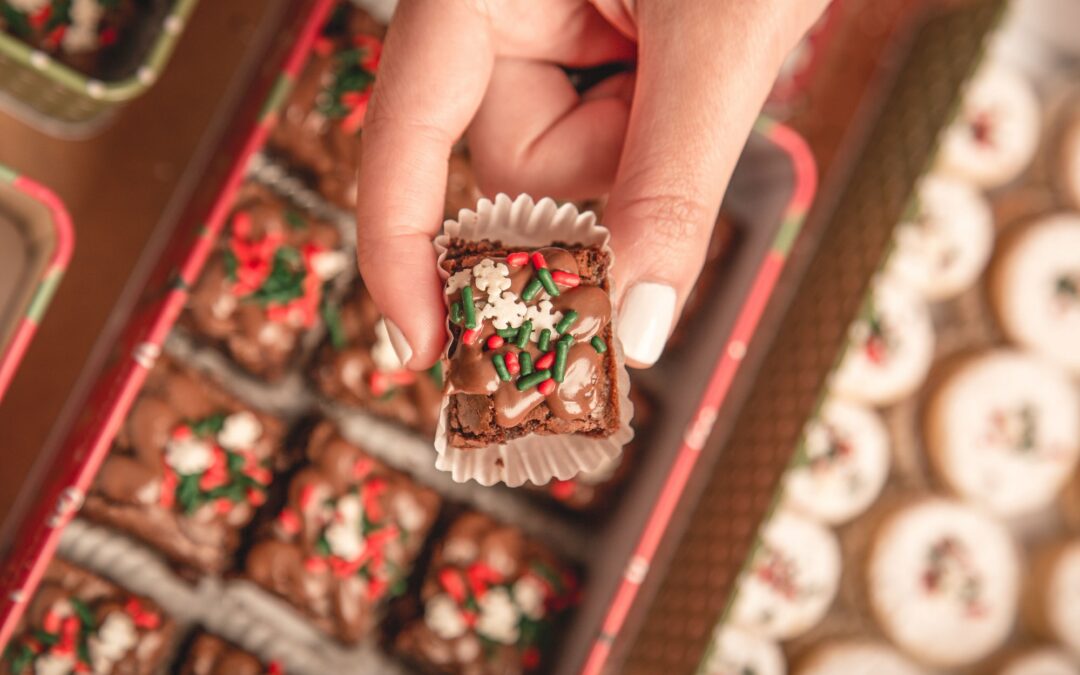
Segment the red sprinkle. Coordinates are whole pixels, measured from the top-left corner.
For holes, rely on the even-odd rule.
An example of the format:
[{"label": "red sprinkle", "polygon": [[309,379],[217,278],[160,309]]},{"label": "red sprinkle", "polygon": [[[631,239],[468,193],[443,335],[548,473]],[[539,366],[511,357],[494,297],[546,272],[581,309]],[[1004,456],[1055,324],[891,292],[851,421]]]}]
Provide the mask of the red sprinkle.
[{"label": "red sprinkle", "polygon": [[480,328],[478,327],[474,329],[469,329],[465,331],[462,335],[462,342],[467,345],[471,345],[475,343],[479,336],[480,332]]},{"label": "red sprinkle", "polygon": [[537,270],[547,268],[547,263],[543,255],[539,252],[534,252],[531,257],[533,265]]},{"label": "red sprinkle", "polygon": [[267,675],[284,675],[284,671],[283,667],[278,661],[272,661],[267,664]]},{"label": "red sprinkle", "polygon": [[216,500],[214,506],[216,513],[220,515],[227,515],[232,509],[233,503],[227,498],[222,497]]},{"label": "red sprinkle", "polygon": [[493,350],[497,349],[503,346],[505,342],[504,338],[496,334],[492,334],[486,342],[487,349]]},{"label": "red sprinkle", "polygon": [[42,625],[43,629],[48,633],[53,634],[59,632],[61,624],[61,617],[55,610],[50,610],[45,613]]},{"label": "red sprinkle", "polygon": [[558,285],[570,288],[574,288],[578,286],[581,280],[579,275],[561,270],[556,270],[551,273],[553,281]]},{"label": "red sprinkle", "polygon": [[316,486],[309,482],[301,487],[298,497],[298,504],[301,510],[307,511],[314,498],[316,490]]},{"label": "red sprinkle", "polygon": [[545,380],[538,385],[538,389],[540,393],[546,396],[551,394],[555,388],[555,382],[552,378],[548,378],[550,379]]},{"label": "red sprinkle", "polygon": [[553,365],[555,357],[555,351],[549,351],[541,357],[536,360],[534,366],[536,371],[549,369]]},{"label": "red sprinkle", "polygon": [[278,523],[281,528],[286,534],[293,535],[299,533],[301,528],[301,522],[296,512],[292,509],[286,508],[281,511],[278,517]]},{"label": "red sprinkle", "polygon": [[517,375],[520,371],[520,365],[519,358],[516,352],[511,351],[505,354],[505,362],[508,372],[512,375]]},{"label": "red sprinkle", "polygon": [[253,488],[249,488],[246,492],[246,496],[247,502],[253,506],[258,507],[265,503],[266,499],[266,495],[263,491]]},{"label": "red sprinkle", "polygon": [[529,255],[527,252],[516,252],[507,256],[507,263],[513,267],[521,267],[528,263]]},{"label": "red sprinkle", "polygon": [[556,480],[551,483],[549,490],[551,495],[557,499],[564,501],[572,497],[576,489],[576,483],[572,480]]},{"label": "red sprinkle", "polygon": [[310,573],[317,574],[325,572],[328,566],[326,561],[323,559],[315,556],[311,556],[304,560],[304,569]]},{"label": "red sprinkle", "polygon": [[439,571],[438,576],[440,584],[453,599],[458,603],[463,603],[467,596],[467,592],[463,576],[458,570],[448,567]]}]

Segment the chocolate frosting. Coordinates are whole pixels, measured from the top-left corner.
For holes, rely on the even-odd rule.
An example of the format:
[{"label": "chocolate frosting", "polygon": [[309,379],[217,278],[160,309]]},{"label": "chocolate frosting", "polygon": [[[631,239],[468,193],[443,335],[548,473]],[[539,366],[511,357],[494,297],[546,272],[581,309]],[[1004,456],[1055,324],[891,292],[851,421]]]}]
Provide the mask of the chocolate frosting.
[{"label": "chocolate frosting", "polygon": [[287,502],[271,527],[261,535],[247,558],[247,577],[304,611],[316,625],[346,644],[357,643],[372,630],[380,602],[403,591],[403,584],[428,532],[435,520],[441,500],[435,492],[414,483],[403,474],[391,470],[341,438],[330,424],[324,422],[312,433],[307,452],[310,463],[297,473],[289,485]]},{"label": "chocolate frosting", "polygon": [[[604,373],[604,355],[590,344],[591,339],[601,335],[610,322],[611,306],[607,290],[583,278],[576,288],[561,287],[559,296],[552,297],[542,290],[526,305],[533,308],[543,302],[550,302],[554,313],[577,312],[577,318],[562,335],[570,335],[574,341],[568,352],[564,381],[556,383],[551,393],[544,395],[536,386],[518,390],[515,377],[508,381],[501,380],[493,361],[495,355],[507,356],[527,352],[534,364],[544,356],[536,341],[530,340],[523,351],[509,340],[499,348],[491,349],[487,341],[498,332],[492,320],[484,320],[480,325],[478,338],[468,345],[463,338],[464,326],[454,325],[452,329],[455,336],[450,355],[450,393],[493,395],[496,421],[501,428],[519,425],[540,403],[546,403],[552,415],[565,420],[588,418],[604,400],[598,393],[597,385]],[[533,264],[510,265],[506,256],[485,258],[508,268],[510,285],[505,291],[524,303],[522,293],[538,273]],[[538,249],[551,272],[559,271],[580,277],[576,256],[564,249],[550,247]],[[478,316],[488,300],[487,294],[476,287],[476,279],[470,281]],[[449,305],[462,302],[462,290],[458,289],[448,295]],[[553,327],[549,352],[554,352],[554,345],[560,336]],[[510,323],[511,328],[520,327],[526,319],[518,318]]]},{"label": "chocolate frosting", "polygon": [[220,638],[204,633],[197,637],[189,650],[188,655],[180,671],[180,675],[264,675],[270,671],[254,655],[230,644]]}]

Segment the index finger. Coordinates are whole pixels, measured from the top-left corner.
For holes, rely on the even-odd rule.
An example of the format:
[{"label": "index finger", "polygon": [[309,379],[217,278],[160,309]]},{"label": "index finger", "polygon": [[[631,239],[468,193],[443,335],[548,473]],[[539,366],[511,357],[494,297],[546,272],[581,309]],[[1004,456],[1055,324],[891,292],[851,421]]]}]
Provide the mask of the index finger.
[{"label": "index finger", "polygon": [[487,19],[473,3],[445,0],[402,0],[389,30],[363,129],[357,212],[358,261],[366,287],[392,326],[391,335],[400,359],[414,369],[429,366],[438,357],[444,338],[442,325],[443,307],[431,239],[441,225],[448,159],[454,142],[461,136],[480,104],[494,63],[494,49]]}]

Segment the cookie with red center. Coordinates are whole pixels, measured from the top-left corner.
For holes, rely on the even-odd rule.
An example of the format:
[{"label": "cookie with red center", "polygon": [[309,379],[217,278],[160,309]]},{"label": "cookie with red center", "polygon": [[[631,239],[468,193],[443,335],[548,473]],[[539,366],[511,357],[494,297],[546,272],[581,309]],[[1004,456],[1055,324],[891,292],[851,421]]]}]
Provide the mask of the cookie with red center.
[{"label": "cookie with red center", "polygon": [[198,335],[220,347],[243,369],[267,380],[279,379],[295,361],[305,335],[333,311],[326,297],[329,286],[353,265],[352,257],[343,251],[338,229],[286,204],[262,186],[250,184],[241,189],[228,224],[215,251],[192,289],[182,321]]},{"label": "cookie with red center", "polygon": [[341,3],[324,28],[288,99],[269,140],[269,148],[293,167],[306,175],[325,198],[343,208],[350,209],[356,204],[356,173],[359,165],[360,147],[358,139],[377,74],[385,28],[364,12],[348,3]]},{"label": "cookie with red center", "polygon": [[93,574],[58,560],[50,563],[38,588],[31,600],[0,660],[0,675],[36,675],[58,673],[94,673],[102,675],[148,675],[162,670],[175,630],[173,622],[152,602],[132,595]]},{"label": "cookie with red center", "polygon": [[421,374],[404,368],[390,342],[385,323],[366,289],[359,282],[352,295],[334,315],[328,315],[329,336],[319,351],[312,369],[312,377],[322,394],[347,406],[361,409],[400,423],[430,437],[434,435],[442,398],[443,377],[441,363]]},{"label": "cookie with red center", "polygon": [[282,447],[283,426],[278,420],[248,407],[211,383],[163,358],[151,371],[89,493],[81,513],[87,518],[119,529],[155,547],[187,571],[216,574],[226,570],[239,543],[239,531],[248,524],[264,500],[274,472],[287,464]]},{"label": "cookie with red center", "polygon": [[48,53],[62,62],[90,75],[98,74],[102,55],[113,46],[138,18],[139,9],[133,0],[5,0],[0,3],[0,29],[26,42],[36,49]]},{"label": "cookie with red center", "polygon": [[200,633],[187,650],[186,656],[179,671],[179,675],[284,675],[285,671],[279,663],[275,662],[264,663],[256,656],[216,636],[206,633]]},{"label": "cookie with red center", "polygon": [[434,491],[416,484],[408,476],[388,468],[339,436],[330,423],[322,423],[312,433],[306,449],[308,464],[291,479],[287,501],[271,525],[260,533],[246,561],[246,577],[295,606],[323,631],[346,644],[355,644],[370,634],[387,600],[403,593],[410,570],[439,511],[441,499]]},{"label": "cookie with red center", "polygon": [[439,543],[422,586],[420,613],[407,623],[394,642],[398,653],[413,664],[447,673],[494,674],[505,675],[532,672],[545,666],[544,656],[553,653],[554,630],[563,612],[576,600],[577,582],[572,572],[540,544],[525,537],[517,528],[499,524],[484,514],[468,513],[457,518]]}]

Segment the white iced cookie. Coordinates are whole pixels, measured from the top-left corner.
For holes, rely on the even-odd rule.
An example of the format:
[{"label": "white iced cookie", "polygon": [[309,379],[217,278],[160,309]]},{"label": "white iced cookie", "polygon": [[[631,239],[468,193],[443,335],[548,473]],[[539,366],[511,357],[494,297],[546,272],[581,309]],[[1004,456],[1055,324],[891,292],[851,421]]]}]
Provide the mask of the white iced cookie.
[{"label": "white iced cookie", "polygon": [[867,591],[873,611],[885,634],[903,650],[936,667],[953,668],[979,660],[997,648],[1010,633],[1018,599],[1019,563],[1011,536],[1001,524],[974,507],[947,499],[927,498],[890,515],[878,531],[867,562]]},{"label": "white iced cookie", "polygon": [[898,226],[895,235],[895,247],[888,264],[888,271],[905,284],[917,290],[929,301],[940,301],[956,296],[974,284],[988,262],[993,246],[994,232],[992,211],[985,197],[968,183],[943,175],[932,174],[922,180],[917,191],[917,206],[911,218]]},{"label": "white iced cookie", "polygon": [[745,675],[749,673],[756,675],[786,675],[786,662],[780,649],[774,641],[751,633],[734,626],[726,625],[716,631],[708,660],[702,671],[703,675]]},{"label": "white iced cookie", "polygon": [[936,169],[971,181],[985,189],[1003,185],[1016,177],[1028,166],[1038,146],[1041,124],[1039,103],[1031,86],[1020,74],[999,63],[988,63],[976,74],[965,93],[956,119],[943,133]]},{"label": "white iced cookie", "polygon": [[893,648],[881,643],[861,640],[845,640],[830,643],[817,647],[802,660],[795,671],[796,675],[925,675],[925,671],[900,654]]},{"label": "white iced cookie", "polygon": [[1075,540],[1055,549],[1051,555],[1043,557],[1032,576],[1034,589],[1031,600],[1038,607],[1036,620],[1041,631],[1054,638],[1075,655],[1080,655],[1080,540]]},{"label": "white iced cookie", "polygon": [[1066,653],[1058,649],[1047,647],[1030,649],[1008,660],[1007,664],[999,671],[999,675],[1080,675],[1080,667],[1075,660]]},{"label": "white iced cookie", "polygon": [[763,529],[760,542],[747,570],[743,573],[731,612],[731,623],[775,640],[789,639],[808,631],[824,617],[834,598],[841,571],[840,551],[835,535],[828,529],[804,517],[782,510]]},{"label": "white iced cookie", "polygon": [[926,409],[926,447],[936,473],[954,492],[1008,518],[1033,512],[1050,505],[1075,469],[1080,451],[1080,399],[1074,386],[1064,374],[1037,357],[1013,350],[996,350],[971,358],[955,369],[932,393]]},{"label": "white iced cookie", "polygon": [[934,333],[928,308],[925,302],[917,293],[893,279],[884,278],[876,282],[872,291],[871,306],[864,316],[856,320],[850,328],[847,350],[832,380],[833,390],[840,395],[876,406],[890,405],[913,393],[923,382],[929,369],[934,349]]},{"label": "white iced cookie", "polygon": [[1080,215],[1063,213],[1041,219],[1029,225],[1008,241],[993,265],[990,293],[1001,326],[1011,340],[1052,360],[1080,376]]},{"label": "white iced cookie", "polygon": [[808,423],[803,435],[800,458],[796,467],[788,472],[785,485],[786,504],[792,509],[829,524],[840,524],[848,521],[865,511],[879,495],[887,478],[890,462],[889,436],[876,412],[859,405],[834,398],[826,401],[817,417]]}]

